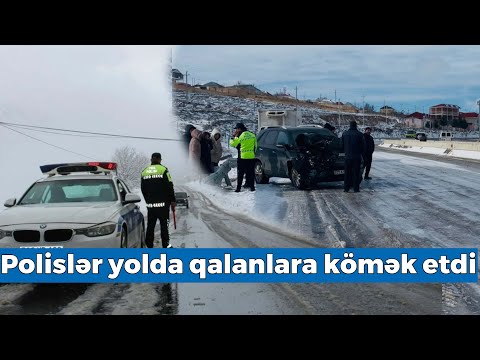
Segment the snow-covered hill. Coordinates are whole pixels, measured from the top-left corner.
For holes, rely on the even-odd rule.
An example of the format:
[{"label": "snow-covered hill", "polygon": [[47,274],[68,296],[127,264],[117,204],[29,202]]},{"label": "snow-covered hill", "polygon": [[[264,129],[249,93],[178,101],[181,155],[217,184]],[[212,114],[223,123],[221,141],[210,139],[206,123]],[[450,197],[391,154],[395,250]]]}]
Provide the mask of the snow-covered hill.
[{"label": "snow-covered hill", "polygon": [[[257,113],[259,109],[295,109],[292,104],[261,101],[240,97],[216,95],[209,93],[187,92],[179,90],[173,91],[174,111],[176,118],[176,128],[182,135],[186,124],[192,124],[202,130],[211,131],[216,127],[222,132],[225,142],[229,138],[236,123],[243,122],[250,131],[257,132]],[[402,138],[406,130],[400,126],[401,119],[393,117],[387,117],[377,114],[355,114],[343,112],[334,112],[323,109],[298,105],[301,111],[304,124],[322,124],[329,122],[336,126],[338,136],[347,128],[350,120],[356,120],[361,131],[364,127],[369,126],[373,128],[372,136],[377,139],[390,138]],[[454,133],[457,138],[468,138],[478,136],[478,132],[474,133]],[[432,133],[425,131],[430,139],[435,138],[435,131]]]}]

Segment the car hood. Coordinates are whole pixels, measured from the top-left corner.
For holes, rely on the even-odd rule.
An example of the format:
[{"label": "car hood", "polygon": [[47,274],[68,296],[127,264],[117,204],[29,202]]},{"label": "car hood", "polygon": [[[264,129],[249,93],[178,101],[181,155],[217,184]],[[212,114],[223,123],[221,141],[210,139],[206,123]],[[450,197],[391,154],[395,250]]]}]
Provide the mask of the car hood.
[{"label": "car hood", "polygon": [[69,223],[98,224],[110,220],[119,210],[117,203],[99,203],[97,204],[49,204],[29,205],[15,206],[0,212],[0,226],[20,224],[53,223]]}]

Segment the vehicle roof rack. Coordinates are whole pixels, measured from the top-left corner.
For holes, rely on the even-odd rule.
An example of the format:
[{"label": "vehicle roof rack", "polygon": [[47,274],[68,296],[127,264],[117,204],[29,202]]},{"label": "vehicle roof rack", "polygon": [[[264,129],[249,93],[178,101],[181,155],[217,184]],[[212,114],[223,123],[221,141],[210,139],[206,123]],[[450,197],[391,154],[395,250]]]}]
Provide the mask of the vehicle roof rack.
[{"label": "vehicle roof rack", "polygon": [[261,130],[269,128],[281,128],[286,129],[286,127],[285,126],[275,125],[266,125],[268,126],[263,126],[259,129]]}]

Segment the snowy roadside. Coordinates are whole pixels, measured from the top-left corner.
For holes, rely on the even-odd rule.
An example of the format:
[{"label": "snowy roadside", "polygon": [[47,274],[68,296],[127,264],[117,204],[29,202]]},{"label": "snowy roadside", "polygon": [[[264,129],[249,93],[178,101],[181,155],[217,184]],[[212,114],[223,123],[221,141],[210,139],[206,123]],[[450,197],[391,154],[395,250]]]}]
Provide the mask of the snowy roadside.
[{"label": "snowy roadside", "polygon": [[[285,199],[276,199],[277,195],[276,187],[257,188],[256,192],[252,192],[247,187],[239,193],[233,192],[234,189],[228,190],[222,187],[210,185],[199,181],[194,181],[186,184],[191,189],[201,193],[217,206],[226,212],[251,218],[251,219],[278,227],[287,232],[290,231],[278,219],[278,206],[267,207],[263,206],[259,207],[255,204],[279,203]],[[269,183],[279,185],[291,184],[290,179],[271,178]],[[234,169],[228,174],[232,179],[232,173]],[[235,188],[236,183],[232,182]]]},{"label": "snowy roadside", "polygon": [[480,151],[462,150],[452,149],[454,150],[447,149],[430,147],[426,146],[421,147],[419,146],[410,146],[406,147],[402,145],[388,144],[380,144],[379,147],[388,149],[388,148],[410,152],[429,154],[450,157],[469,159],[480,160]]}]

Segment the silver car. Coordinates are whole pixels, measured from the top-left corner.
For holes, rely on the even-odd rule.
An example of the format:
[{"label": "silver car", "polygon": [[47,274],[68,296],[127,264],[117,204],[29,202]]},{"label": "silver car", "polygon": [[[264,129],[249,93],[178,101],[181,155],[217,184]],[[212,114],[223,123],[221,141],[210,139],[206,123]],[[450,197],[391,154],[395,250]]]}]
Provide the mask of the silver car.
[{"label": "silver car", "polygon": [[0,248],[35,247],[94,248],[120,248],[145,247],[144,238],[145,230],[144,217],[137,203],[142,200],[138,195],[131,192],[128,187],[114,172],[116,163],[74,163],[41,166],[42,172],[49,176],[35,182],[18,201],[13,198],[5,202],[6,209],[0,212]]}]

